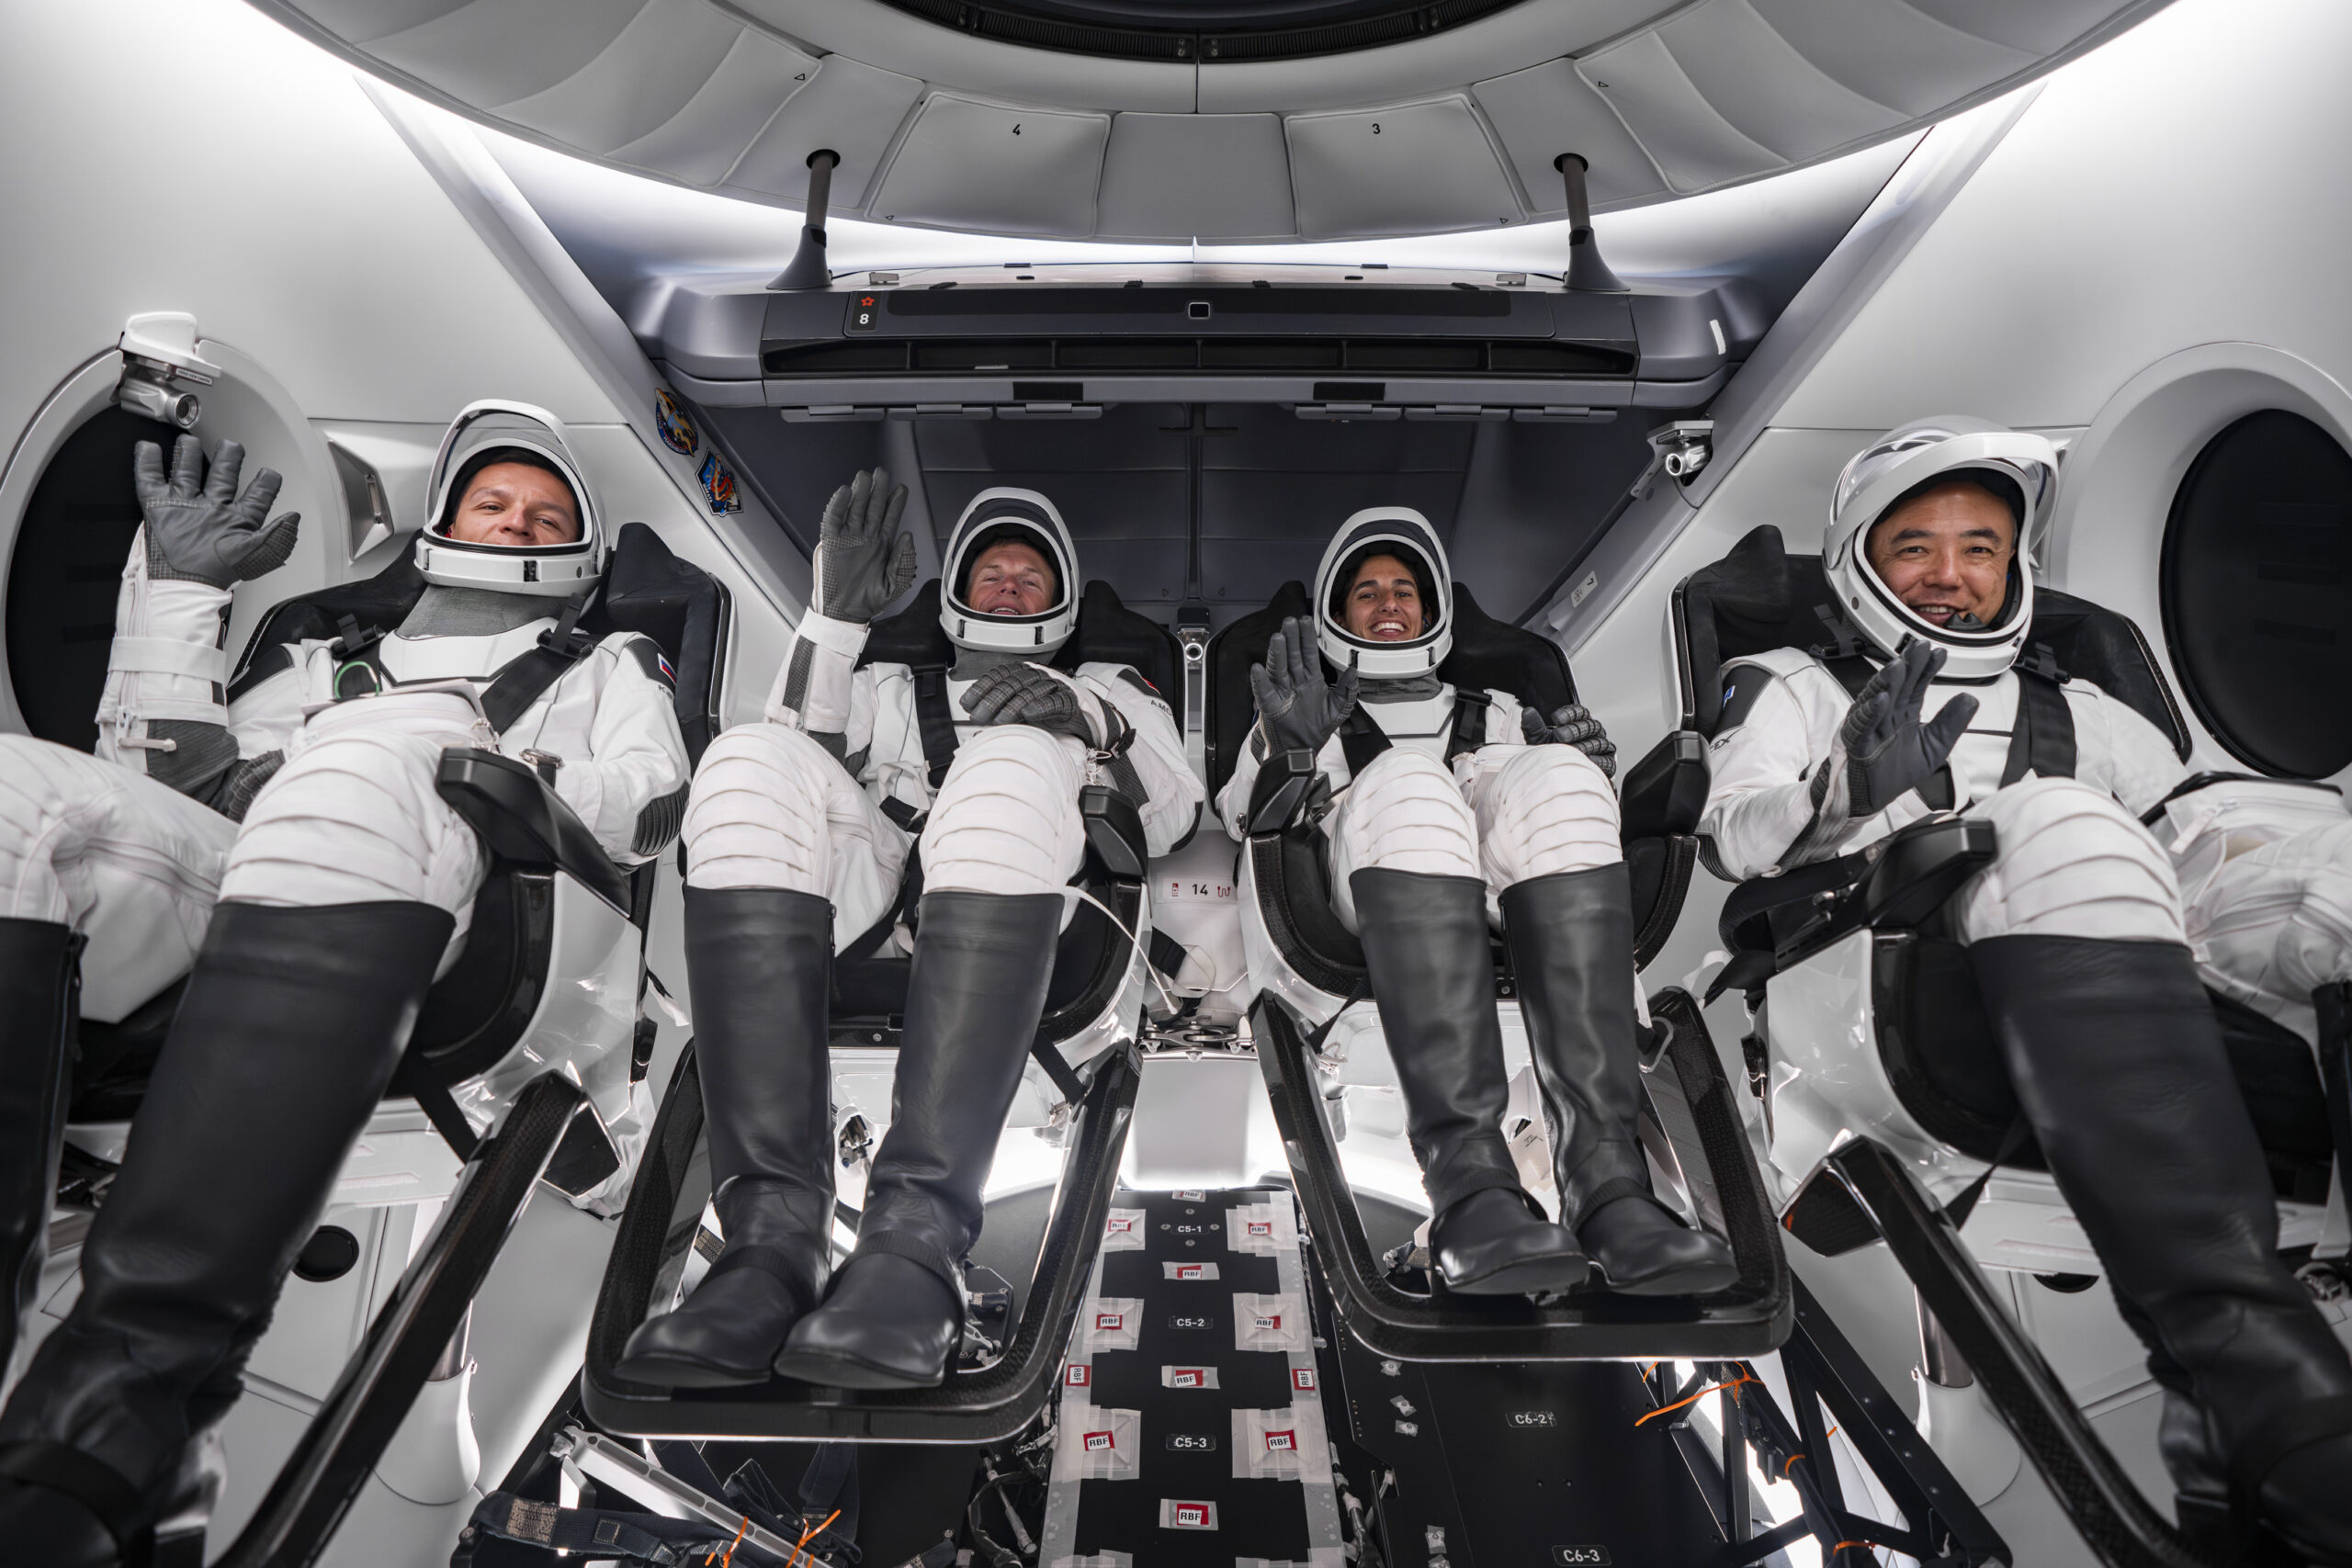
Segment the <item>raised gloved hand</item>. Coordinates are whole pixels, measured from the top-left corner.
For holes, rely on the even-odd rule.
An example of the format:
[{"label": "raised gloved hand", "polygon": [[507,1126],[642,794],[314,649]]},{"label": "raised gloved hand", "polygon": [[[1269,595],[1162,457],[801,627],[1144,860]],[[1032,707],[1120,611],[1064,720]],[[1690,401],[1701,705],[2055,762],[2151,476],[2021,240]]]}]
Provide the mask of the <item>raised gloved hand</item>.
[{"label": "raised gloved hand", "polygon": [[1028,726],[1075,738],[1092,750],[1102,750],[1107,740],[1097,719],[1091,716],[1075,687],[1038,664],[1021,661],[996,666],[980,675],[961,700],[971,719],[982,725],[1013,724]]},{"label": "raised gloved hand", "polygon": [[905,486],[891,487],[888,470],[879,468],[859,473],[831,494],[822,516],[820,539],[814,558],[814,602],[820,615],[865,626],[914,582],[917,568],[914,540],[899,526],[908,495]]},{"label": "raised gloved hand", "polygon": [[161,447],[153,442],[140,442],[134,448],[133,479],[144,520],[151,577],[200,581],[222,591],[276,570],[290,557],[299,534],[300,513],[289,513],[264,522],[283,483],[279,475],[264,467],[240,496],[236,490],[244,450],[235,441],[222,441],[216,448],[208,476],[198,439],[185,434],[175,441],[169,480],[164,478]]},{"label": "raised gloved hand", "polygon": [[[1928,688],[1946,660],[1946,650],[1916,638],[1907,641],[1894,659],[1876,671],[1854,700],[1839,728],[1838,749],[1843,754],[1848,814],[1855,819],[1877,815],[1905,792],[1917,788],[1941,768],[1978,708],[1978,699],[1966,694],[1953,696],[1931,721],[1922,723],[1922,706]],[[1815,780],[1816,807],[1828,792],[1832,769],[1826,766]]]},{"label": "raised gloved hand", "polygon": [[1303,750],[1317,753],[1357,705],[1360,678],[1352,666],[1341,671],[1336,682],[1325,680],[1311,626],[1300,617],[1285,617],[1281,629],[1270,638],[1265,662],[1251,668],[1250,682],[1268,744],[1272,750]]},{"label": "raised gloved hand", "polygon": [[1552,743],[1569,745],[1587,754],[1599,767],[1605,777],[1614,779],[1617,748],[1600,721],[1581,704],[1570,704],[1555,710],[1547,724],[1533,708],[1521,708],[1521,719],[1522,734],[1529,746]]}]

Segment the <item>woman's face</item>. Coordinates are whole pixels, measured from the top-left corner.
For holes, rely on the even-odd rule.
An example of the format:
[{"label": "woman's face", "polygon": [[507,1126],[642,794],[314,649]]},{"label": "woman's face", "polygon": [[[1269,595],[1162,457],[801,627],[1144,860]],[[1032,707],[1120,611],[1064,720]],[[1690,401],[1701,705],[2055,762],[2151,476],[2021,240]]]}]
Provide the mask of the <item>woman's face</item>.
[{"label": "woman's face", "polygon": [[1404,560],[1389,555],[1374,555],[1362,563],[1344,600],[1344,624],[1350,634],[1367,641],[1399,642],[1411,640],[1421,635],[1426,613],[1417,581]]}]

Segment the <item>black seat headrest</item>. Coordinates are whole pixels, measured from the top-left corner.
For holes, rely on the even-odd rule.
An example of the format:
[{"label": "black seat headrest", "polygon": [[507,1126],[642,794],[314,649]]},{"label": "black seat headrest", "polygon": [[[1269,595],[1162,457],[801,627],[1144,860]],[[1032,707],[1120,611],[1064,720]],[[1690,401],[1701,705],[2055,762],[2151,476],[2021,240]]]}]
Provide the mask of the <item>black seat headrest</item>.
[{"label": "black seat headrest", "polygon": [[[1458,689],[1504,691],[1545,715],[1578,699],[1564,650],[1547,638],[1487,616],[1466,586],[1457,581],[1453,590],[1454,620],[1453,647],[1437,673]],[[1263,658],[1268,641],[1286,616],[1308,615],[1306,586],[1295,580],[1282,584],[1264,607],[1230,624],[1211,647],[1204,748],[1212,798],[1230,777],[1255,711],[1248,671]]]},{"label": "black seat headrest", "polygon": [[[1096,579],[1084,586],[1075,632],[1049,662],[1053,668],[1069,671],[1087,662],[1125,665],[1143,676],[1173,705],[1182,701],[1182,658],[1172,633],[1157,623],[1126,608],[1108,583]],[[879,663],[953,666],[957,651],[940,622],[941,584],[935,578],[922,584],[904,609],[873,622],[857,667]]]},{"label": "black seat headrest", "polygon": [[[1777,526],[1763,524],[1743,537],[1724,558],[1688,576],[1675,592],[1673,607],[1678,642],[1688,661],[1685,725],[1711,735],[1721,716],[1722,666],[1737,658],[1782,648],[1818,649],[1850,635],[1817,555],[1788,555]],[[2149,719],[2185,760],[2191,739],[2148,642],[2132,619],[2063,591],[2038,586],[2027,648],[2029,660],[2038,660],[2041,649],[2066,675],[2094,683]]]}]

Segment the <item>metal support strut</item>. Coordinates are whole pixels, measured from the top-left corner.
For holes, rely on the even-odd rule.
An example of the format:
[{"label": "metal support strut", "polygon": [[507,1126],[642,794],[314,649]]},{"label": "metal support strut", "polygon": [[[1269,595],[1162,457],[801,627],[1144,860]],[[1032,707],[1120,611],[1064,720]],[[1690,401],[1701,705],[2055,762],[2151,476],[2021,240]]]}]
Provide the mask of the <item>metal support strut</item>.
[{"label": "metal support strut", "polygon": [[805,207],[805,218],[797,252],[784,271],[766,286],[773,290],[822,289],[830,286],[831,274],[828,263],[826,225],[831,173],[841,161],[837,152],[830,149],[820,149],[808,155],[809,178]]}]

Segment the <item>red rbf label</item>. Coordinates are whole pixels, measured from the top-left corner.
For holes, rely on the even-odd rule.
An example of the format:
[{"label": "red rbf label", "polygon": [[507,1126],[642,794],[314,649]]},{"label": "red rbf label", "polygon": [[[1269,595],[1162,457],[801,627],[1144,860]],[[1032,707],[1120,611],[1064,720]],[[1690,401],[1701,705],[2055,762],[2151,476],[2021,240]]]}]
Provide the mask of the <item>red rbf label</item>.
[{"label": "red rbf label", "polygon": [[1124,1313],[1098,1313],[1095,1321],[1096,1330],[1118,1331],[1124,1327]]},{"label": "red rbf label", "polygon": [[1295,1430],[1270,1431],[1266,1435],[1266,1447],[1269,1451],[1283,1452],[1296,1451]]},{"label": "red rbf label", "polygon": [[1084,1448],[1089,1452],[1111,1450],[1114,1446],[1112,1433],[1108,1431],[1092,1431],[1083,1434]]},{"label": "red rbf label", "polygon": [[1195,1504],[1178,1504],[1173,1511],[1176,1524],[1181,1527],[1199,1528],[1206,1525],[1208,1515],[1206,1506]]}]

